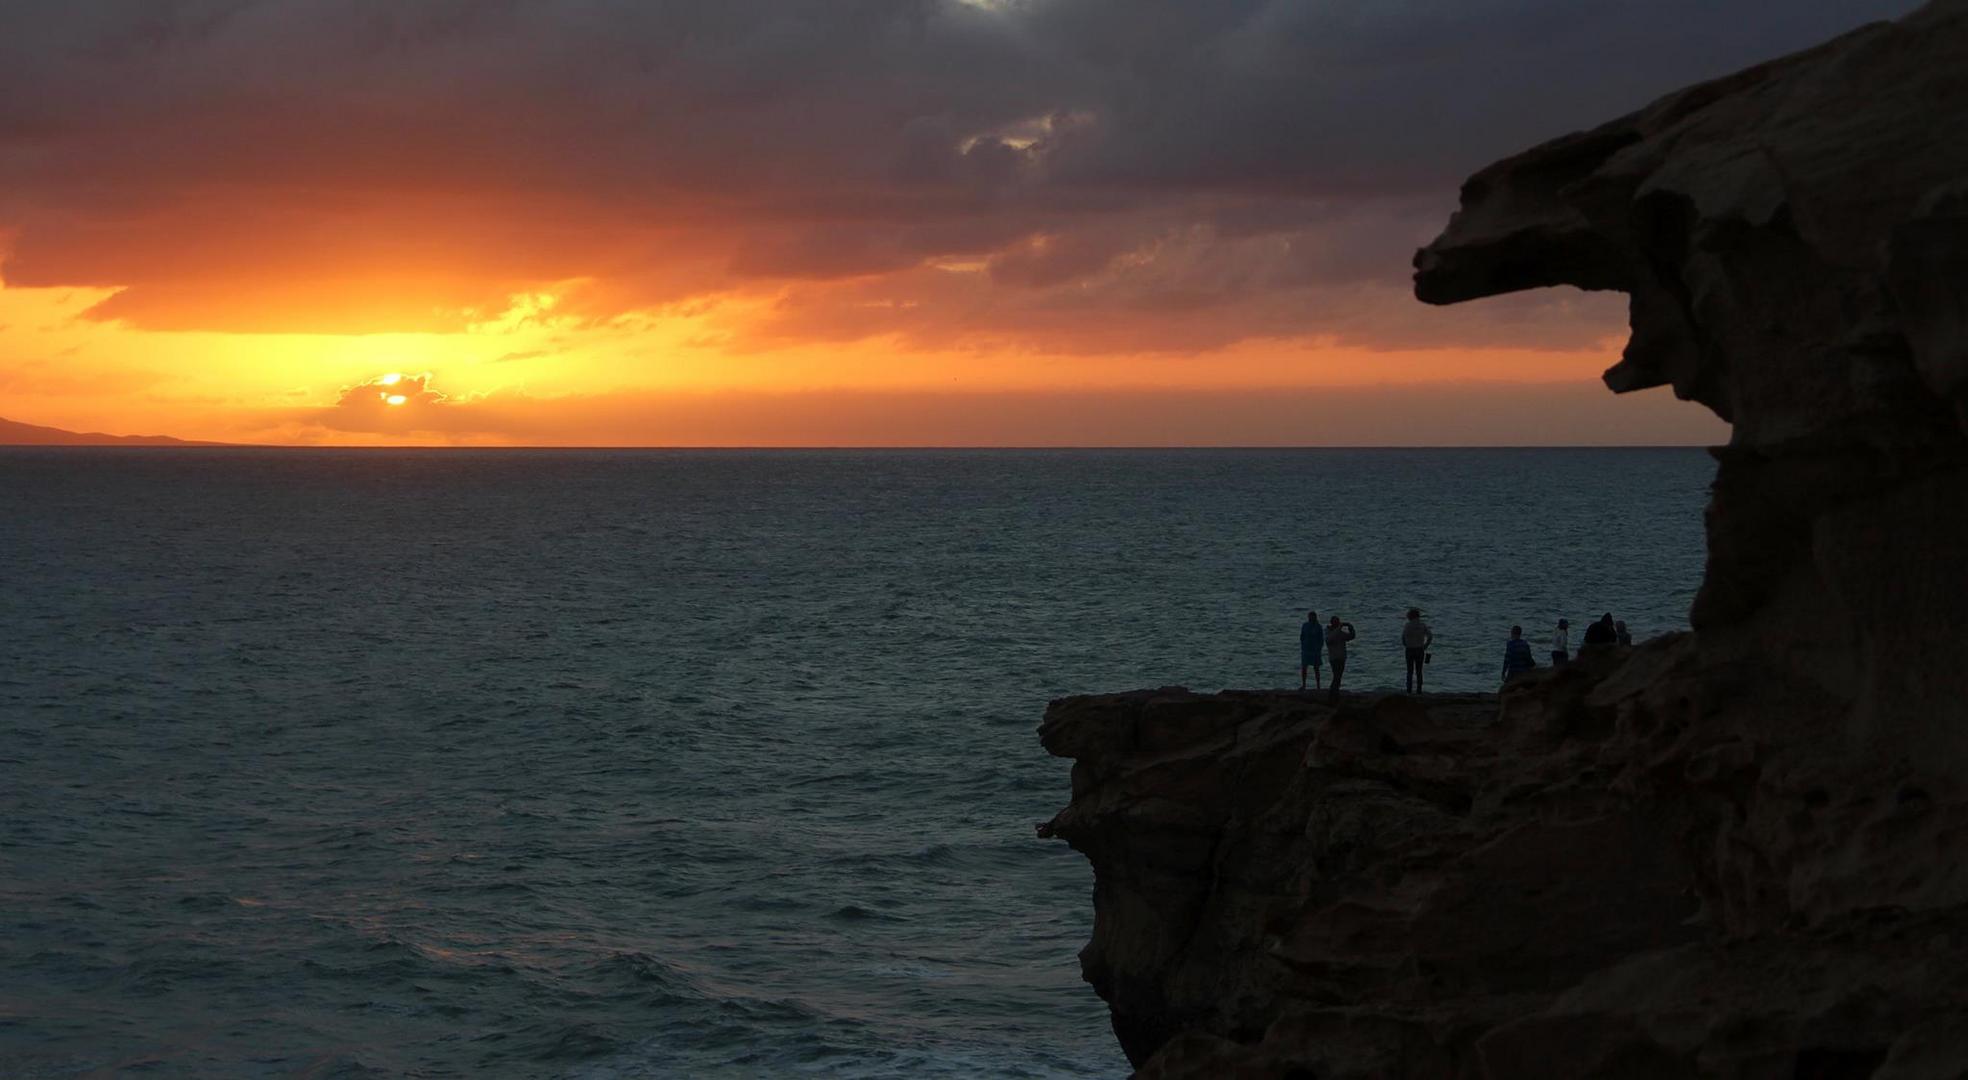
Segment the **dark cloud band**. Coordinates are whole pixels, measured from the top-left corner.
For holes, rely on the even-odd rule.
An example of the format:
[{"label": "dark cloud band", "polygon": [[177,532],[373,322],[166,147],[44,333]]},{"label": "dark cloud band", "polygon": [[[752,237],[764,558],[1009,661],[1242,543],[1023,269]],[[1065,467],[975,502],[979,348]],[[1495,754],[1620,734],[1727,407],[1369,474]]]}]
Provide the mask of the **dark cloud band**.
[{"label": "dark cloud band", "polygon": [[775,331],[838,338],[894,331],[929,341],[978,334],[1044,348],[1136,348],[1170,336],[1213,343],[1249,335],[1399,337],[1400,314],[1362,322],[1349,291],[1403,282],[1407,252],[1446,205],[1457,177],[1499,153],[1639,103],[1650,95],[1911,7],[1910,1],[1479,0],[1451,6],[1371,0],[721,0],[696,4],[608,0],[81,0],[0,6],[0,236],[12,237],[0,273],[9,284],[125,286],[98,314],[149,327],[350,331],[455,329],[508,293],[577,278],[591,287],[569,304],[597,317],[696,295],[783,290],[788,303]]}]

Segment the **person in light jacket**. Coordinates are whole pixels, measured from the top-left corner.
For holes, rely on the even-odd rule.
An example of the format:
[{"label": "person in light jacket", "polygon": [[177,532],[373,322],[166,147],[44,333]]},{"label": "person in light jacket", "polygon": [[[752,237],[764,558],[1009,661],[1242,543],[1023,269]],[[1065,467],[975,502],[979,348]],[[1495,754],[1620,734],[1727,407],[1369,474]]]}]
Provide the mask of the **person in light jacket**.
[{"label": "person in light jacket", "polygon": [[1570,658],[1569,641],[1569,625],[1568,620],[1560,618],[1552,637],[1550,654],[1553,666],[1557,667],[1565,665]]}]

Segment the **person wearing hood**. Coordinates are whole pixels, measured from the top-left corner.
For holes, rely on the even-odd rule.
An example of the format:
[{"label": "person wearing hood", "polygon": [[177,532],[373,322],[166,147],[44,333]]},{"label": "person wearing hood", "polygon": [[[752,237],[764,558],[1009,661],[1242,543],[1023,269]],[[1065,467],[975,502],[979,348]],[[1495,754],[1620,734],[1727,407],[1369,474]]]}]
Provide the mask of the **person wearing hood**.
[{"label": "person wearing hood", "polygon": [[1608,612],[1603,615],[1601,619],[1591,624],[1587,627],[1582,640],[1582,648],[1595,649],[1617,645],[1617,632],[1612,614]]}]

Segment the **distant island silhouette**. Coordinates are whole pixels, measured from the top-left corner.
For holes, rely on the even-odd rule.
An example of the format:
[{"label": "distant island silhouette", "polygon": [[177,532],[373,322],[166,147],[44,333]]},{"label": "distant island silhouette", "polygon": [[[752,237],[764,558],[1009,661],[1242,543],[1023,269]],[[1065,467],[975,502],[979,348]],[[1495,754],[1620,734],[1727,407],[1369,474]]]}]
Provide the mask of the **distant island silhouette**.
[{"label": "distant island silhouette", "polygon": [[194,441],[159,435],[139,435],[119,436],[96,432],[75,432],[57,428],[30,424],[0,418],[0,446],[214,446],[229,445],[224,443]]}]

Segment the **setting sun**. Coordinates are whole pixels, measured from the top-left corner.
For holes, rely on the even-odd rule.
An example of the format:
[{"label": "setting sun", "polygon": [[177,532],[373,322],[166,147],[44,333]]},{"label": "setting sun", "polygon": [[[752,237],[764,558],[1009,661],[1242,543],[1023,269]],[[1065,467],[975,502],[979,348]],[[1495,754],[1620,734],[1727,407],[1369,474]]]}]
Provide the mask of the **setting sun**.
[{"label": "setting sun", "polygon": [[[1466,164],[1591,117],[1418,114],[1398,151],[1350,98],[1317,93],[1258,123],[1240,94],[1296,84],[1298,68],[1222,71],[1179,116],[1145,126],[1133,74],[1041,43],[1074,30],[1033,3],[933,2],[927,25],[896,15],[897,33],[926,33],[921,56],[826,5],[787,8],[793,40],[831,41],[809,83],[765,81],[746,93],[665,83],[667,67],[619,50],[670,17],[630,5],[564,23],[527,4],[454,20],[443,5],[387,5],[371,20],[340,17],[334,5],[199,21],[169,5],[96,20],[44,10],[0,29],[25,62],[0,67],[42,80],[5,97],[42,111],[0,132],[0,417],[75,430],[160,433],[210,441],[322,445],[1018,445],[1717,442],[1722,425],[1659,394],[1614,406],[1596,383],[1625,340],[1625,303],[1613,294],[1551,293],[1449,310],[1412,299],[1409,257],[1434,234]],[[1494,77],[1472,54],[1451,66],[1396,64],[1394,85]],[[371,37],[446,60],[372,69]],[[736,42],[779,25],[712,4]],[[1026,71],[1015,86],[955,77],[969,63]],[[568,96],[563,64],[586,54],[583,76],[610,92]],[[253,55],[283,57],[277,88],[266,87]],[[455,100],[502,122],[459,124]],[[391,102],[386,124],[364,102]],[[447,71],[437,94],[422,71]]]},{"label": "setting sun", "polygon": [[1968,347],[1968,0],[695,0],[0,0],[0,1075],[771,1077],[1359,1077],[1968,1076]]}]

